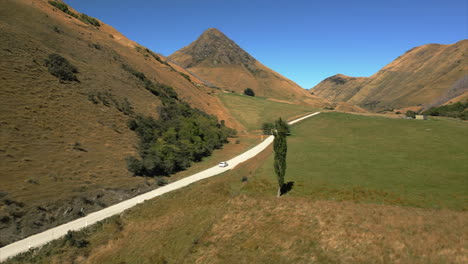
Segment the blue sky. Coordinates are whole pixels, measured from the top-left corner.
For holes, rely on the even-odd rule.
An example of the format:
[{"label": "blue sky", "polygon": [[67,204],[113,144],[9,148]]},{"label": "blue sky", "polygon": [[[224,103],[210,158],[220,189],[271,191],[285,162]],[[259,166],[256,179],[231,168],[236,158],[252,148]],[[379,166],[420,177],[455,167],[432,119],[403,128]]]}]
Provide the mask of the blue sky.
[{"label": "blue sky", "polygon": [[370,76],[400,55],[413,47],[430,43],[450,44],[467,38],[468,8],[466,0],[406,0],[366,1],[362,0],[348,1],[330,0],[326,1],[272,0],[171,0],[157,1],[143,0],[64,0],[78,11],[91,15],[114,27],[129,38],[150,49],[166,56],[191,43],[207,28],[214,27],[219,29],[262,63],[296,82],[304,88],[311,88],[325,78],[338,73],[353,76]]}]

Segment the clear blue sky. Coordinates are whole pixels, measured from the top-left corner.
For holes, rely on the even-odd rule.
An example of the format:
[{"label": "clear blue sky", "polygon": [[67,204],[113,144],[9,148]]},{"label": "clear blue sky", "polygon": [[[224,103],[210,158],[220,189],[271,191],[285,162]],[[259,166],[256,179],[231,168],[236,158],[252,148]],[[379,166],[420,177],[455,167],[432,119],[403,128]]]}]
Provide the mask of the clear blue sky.
[{"label": "clear blue sky", "polygon": [[296,82],[304,88],[311,88],[325,78],[338,73],[354,76],[370,76],[400,55],[413,47],[430,43],[450,44],[467,38],[468,11],[467,0],[368,0],[329,0],[325,1],[301,0],[133,0],[64,0],[79,11],[95,17],[114,27],[129,38],[154,51],[167,56],[192,42],[207,28],[214,27],[219,29],[262,63]]}]

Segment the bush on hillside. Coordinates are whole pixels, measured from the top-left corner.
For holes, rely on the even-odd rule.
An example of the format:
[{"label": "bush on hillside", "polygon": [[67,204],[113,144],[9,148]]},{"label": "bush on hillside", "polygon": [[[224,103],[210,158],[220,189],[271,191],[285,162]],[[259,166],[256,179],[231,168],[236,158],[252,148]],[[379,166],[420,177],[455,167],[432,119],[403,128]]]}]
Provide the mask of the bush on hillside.
[{"label": "bush on hillside", "polygon": [[190,76],[182,72],[179,72],[179,74],[189,81],[190,83],[191,81],[191,80]]},{"label": "bush on hillside", "polygon": [[408,110],[405,115],[407,116],[405,117],[408,117],[415,118],[415,117],[417,113],[415,111],[409,110]]},{"label": "bush on hillside", "polygon": [[244,90],[244,94],[250,96],[255,96],[255,92],[250,88],[247,88]]},{"label": "bush on hillside", "polygon": [[85,14],[81,14],[79,17],[80,20],[86,23],[94,26],[99,27],[101,26],[100,22],[96,19]]},{"label": "bush on hillside", "polygon": [[97,104],[101,103],[105,106],[109,106],[107,107],[113,106],[119,111],[125,114],[126,115],[132,115],[134,114],[133,107],[130,103],[127,98],[125,98],[121,101],[115,98],[113,94],[108,91],[100,92],[94,91],[92,91],[88,93],[88,100],[89,100],[95,104]]},{"label": "bush on hillside", "polygon": [[174,89],[170,86],[160,83],[154,82],[147,78],[145,74],[134,69],[128,65],[124,64],[123,63],[122,68],[131,74],[136,77],[141,81],[142,81],[146,89],[155,95],[159,97],[163,102],[170,101],[170,99],[178,99],[178,96]]},{"label": "bush on hillside", "polygon": [[433,116],[444,116],[458,118],[465,120],[468,120],[468,101],[464,103],[458,102],[454,104],[440,106],[438,107],[433,107],[425,111],[424,114],[427,114]]},{"label": "bush on hillside", "polygon": [[61,81],[78,81],[77,77],[76,77],[75,73],[79,73],[76,67],[71,64],[63,57],[58,54],[54,53],[49,55],[47,59],[45,61],[45,66],[47,66],[49,71],[52,75],[57,77]]},{"label": "bush on hillside", "polygon": [[56,1],[48,1],[49,4],[55,7],[65,13],[71,16],[80,20],[85,23],[98,27],[102,26],[101,25],[98,20],[85,14],[81,14],[79,15],[71,11],[68,6],[65,3]]},{"label": "bush on hillside", "polygon": [[65,13],[69,14],[69,12],[71,12],[66,4],[61,2],[53,1],[48,1],[49,4],[55,7]]}]

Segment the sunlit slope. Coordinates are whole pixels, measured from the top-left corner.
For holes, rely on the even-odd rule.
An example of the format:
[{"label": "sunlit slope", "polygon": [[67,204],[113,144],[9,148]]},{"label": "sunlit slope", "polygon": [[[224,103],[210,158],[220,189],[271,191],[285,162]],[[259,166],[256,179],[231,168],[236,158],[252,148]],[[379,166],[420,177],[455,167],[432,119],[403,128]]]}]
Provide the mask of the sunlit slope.
[{"label": "sunlit slope", "polygon": [[408,51],[370,77],[366,78],[356,78],[338,74],[324,80],[312,89],[315,94],[326,99],[334,101],[344,101],[375,111],[413,106],[426,106],[437,102],[441,104],[468,91],[468,86],[465,79],[468,73],[468,65],[466,61],[466,51],[468,47],[468,40],[462,40],[451,45],[431,44],[416,47]]}]

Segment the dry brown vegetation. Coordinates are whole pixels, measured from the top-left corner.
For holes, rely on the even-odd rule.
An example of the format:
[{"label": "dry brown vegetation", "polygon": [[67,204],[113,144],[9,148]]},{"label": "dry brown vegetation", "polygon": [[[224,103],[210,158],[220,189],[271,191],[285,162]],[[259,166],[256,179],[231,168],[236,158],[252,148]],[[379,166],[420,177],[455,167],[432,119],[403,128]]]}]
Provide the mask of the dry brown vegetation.
[{"label": "dry brown vegetation", "polygon": [[467,92],[468,87],[466,83],[468,68],[466,61],[466,53],[468,40],[462,40],[456,43],[449,45],[429,44],[413,48],[387,65],[378,72],[368,78],[362,77],[355,78],[339,74],[328,78],[324,80],[312,89],[315,94],[323,98],[333,101],[344,101],[374,111],[419,106],[440,105],[450,100]]},{"label": "dry brown vegetation", "polygon": [[[108,25],[102,24],[98,29],[55,8],[46,1],[8,0],[2,2],[0,26],[0,70],[1,74],[0,109],[1,134],[0,157],[0,219],[1,245],[69,220],[145,191],[155,188],[154,180],[131,176],[126,167],[125,157],[135,154],[138,140],[135,134],[127,128],[128,114],[118,106],[127,102],[135,113],[157,117],[156,107],[161,104],[159,98],[153,95],[133,76],[122,69],[122,64],[127,64],[144,73],[150,79],[173,87],[181,98],[195,107],[217,116],[229,126],[242,129],[241,125],[232,117],[209,87],[199,83],[196,77],[190,77],[191,82],[177,71],[178,67],[166,62],[164,57],[155,54],[125,37]],[[48,71],[45,62],[49,55],[57,53],[77,69],[76,75],[79,82],[60,81]]]},{"label": "dry brown vegetation", "polygon": [[75,248],[60,240],[47,245],[41,250],[27,253],[8,263],[196,263],[466,263],[468,255],[466,242],[468,231],[466,226],[467,212],[461,212],[370,204],[358,204],[350,202],[322,201],[311,198],[287,196],[277,199],[274,194],[264,196],[243,190],[249,184],[249,180],[242,182],[241,177],[251,178],[272,151],[271,147],[252,160],[243,164],[239,168],[224,175],[201,182],[150,201],[77,235],[91,243],[87,248]]}]

